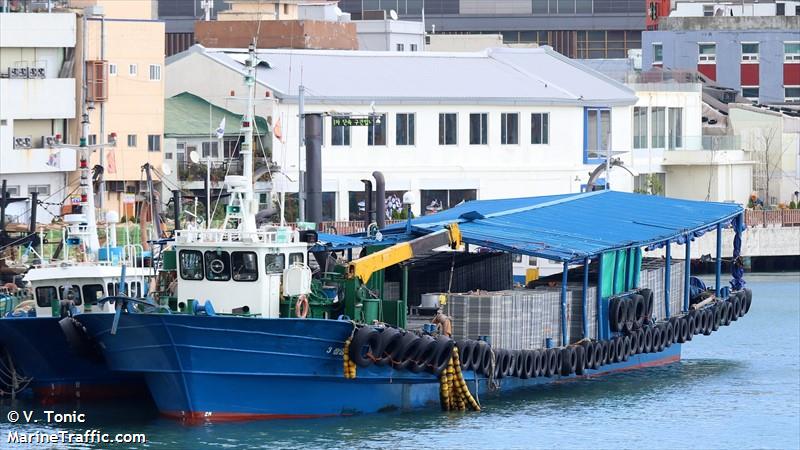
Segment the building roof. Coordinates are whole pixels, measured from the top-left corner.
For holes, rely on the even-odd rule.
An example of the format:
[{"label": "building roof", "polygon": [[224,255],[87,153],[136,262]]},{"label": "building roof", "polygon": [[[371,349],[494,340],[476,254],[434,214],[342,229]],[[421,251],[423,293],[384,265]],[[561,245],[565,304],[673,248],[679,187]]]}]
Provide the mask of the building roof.
[{"label": "building roof", "polygon": [[[396,103],[501,104],[606,106],[634,104],[636,100],[634,91],[604,75],[545,47],[523,49],[495,48],[478,52],[385,52],[269,49],[259,51],[258,82],[272,90],[275,96],[289,102],[296,101],[301,80],[306,89],[306,103],[368,103],[375,102]],[[186,51],[168,59],[168,64],[194,53],[199,53],[242,73],[247,56],[246,49],[210,49],[196,45]]]},{"label": "building roof", "polygon": [[[566,262],[578,262],[606,251],[643,246],[659,247],[667,240],[680,242],[697,237],[721,224],[725,227],[742,214],[743,208],[737,204],[695,201],[612,191],[598,191],[587,193],[495,200],[482,200],[467,202],[445,211],[412,220],[412,230],[421,234],[435,231],[453,222],[458,222],[464,241],[468,243],[510,252],[535,256]],[[405,224],[397,224],[387,228],[385,235],[405,232]],[[736,221],[736,226],[742,227],[744,222]]]},{"label": "building roof", "polygon": [[[242,116],[212,104],[204,99],[188,92],[183,92],[165,100],[165,125],[164,134],[166,138],[185,137],[201,137],[216,136],[215,132],[223,117],[225,118],[225,126],[224,135],[229,136],[238,136],[241,132],[241,124]],[[267,133],[269,129],[267,122],[263,117],[256,117],[254,134],[259,135]]]}]

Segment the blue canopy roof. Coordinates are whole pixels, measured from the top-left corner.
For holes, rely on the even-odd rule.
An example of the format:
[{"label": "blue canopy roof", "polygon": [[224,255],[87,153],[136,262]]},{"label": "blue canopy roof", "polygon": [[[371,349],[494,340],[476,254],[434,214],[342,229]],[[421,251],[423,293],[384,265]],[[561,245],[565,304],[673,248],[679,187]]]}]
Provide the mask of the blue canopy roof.
[{"label": "blue canopy roof", "polygon": [[[700,235],[721,223],[725,227],[744,212],[738,204],[695,201],[612,191],[598,191],[588,193],[509,199],[471,201],[441,212],[412,220],[412,232],[425,233],[435,231],[452,222],[458,222],[465,242],[510,252],[531,255],[566,262],[577,262],[610,250],[634,247],[659,247],[667,240],[682,242]],[[405,224],[396,224],[385,229],[385,234],[405,232]],[[743,228],[743,220],[737,220],[735,226]]]}]

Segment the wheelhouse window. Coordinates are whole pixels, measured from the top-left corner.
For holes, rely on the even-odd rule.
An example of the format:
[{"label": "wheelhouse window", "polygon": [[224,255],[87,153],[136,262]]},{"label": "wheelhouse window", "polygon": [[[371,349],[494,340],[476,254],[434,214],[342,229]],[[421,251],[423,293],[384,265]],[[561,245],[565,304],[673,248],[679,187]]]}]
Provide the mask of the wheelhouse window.
[{"label": "wheelhouse window", "polygon": [[204,271],[203,262],[203,257],[201,251],[191,250],[181,250],[179,258],[181,277],[185,280],[202,280]]},{"label": "wheelhouse window", "polygon": [[289,256],[289,264],[290,266],[296,264],[305,264],[304,259],[304,254],[300,252],[296,252],[294,253],[290,253]]},{"label": "wheelhouse window", "polygon": [[59,287],[59,295],[62,300],[72,300],[75,305],[81,305],[82,303],[81,293],[80,286],[76,285],[63,285]]},{"label": "wheelhouse window", "polygon": [[236,281],[256,281],[258,278],[258,269],[257,254],[254,252],[237,252],[239,251],[231,253],[231,263],[233,275],[233,279]]},{"label": "wheelhouse window", "polygon": [[58,302],[58,295],[55,287],[49,286],[44,287],[38,287],[35,289],[37,306],[45,308],[47,307],[51,307],[53,302],[54,301]]},{"label": "wheelhouse window", "polygon": [[275,254],[269,254],[265,255],[265,271],[267,274],[274,273],[282,273],[285,268],[285,255],[277,253]]},{"label": "wheelhouse window", "polygon": [[231,266],[229,252],[218,250],[216,251],[206,251],[204,255],[205,269],[206,279],[210,281],[228,281],[231,277]]},{"label": "wheelhouse window", "polygon": [[95,305],[100,299],[104,297],[104,290],[102,284],[88,284],[81,287],[84,301],[86,305]]}]

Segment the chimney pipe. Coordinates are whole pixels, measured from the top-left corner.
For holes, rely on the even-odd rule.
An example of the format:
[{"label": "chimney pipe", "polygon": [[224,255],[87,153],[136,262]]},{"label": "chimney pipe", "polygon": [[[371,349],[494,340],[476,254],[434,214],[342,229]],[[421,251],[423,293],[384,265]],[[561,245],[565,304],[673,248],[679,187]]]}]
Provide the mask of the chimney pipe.
[{"label": "chimney pipe", "polygon": [[379,229],[385,228],[386,211],[385,180],[384,175],[379,171],[375,171],[371,174],[375,179],[375,207],[376,221]]},{"label": "chimney pipe", "polygon": [[307,221],[319,224],[322,220],[322,185],[321,152],[322,116],[318,113],[306,113],[305,119],[306,172],[305,187],[306,192],[305,217]]},{"label": "chimney pipe", "polygon": [[362,183],[364,183],[365,189],[365,231],[367,231],[369,226],[372,222],[372,182],[368,179],[361,179]]},{"label": "chimney pipe", "polygon": [[31,205],[29,227],[29,233],[35,233],[36,231],[37,214],[38,206],[38,192],[31,192]]}]

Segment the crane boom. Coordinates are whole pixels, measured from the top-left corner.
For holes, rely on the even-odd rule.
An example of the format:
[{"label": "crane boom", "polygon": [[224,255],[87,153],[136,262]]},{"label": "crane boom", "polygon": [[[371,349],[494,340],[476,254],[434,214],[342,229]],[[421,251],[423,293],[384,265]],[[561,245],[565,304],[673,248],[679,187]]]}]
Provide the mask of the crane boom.
[{"label": "crane boom", "polygon": [[399,243],[351,262],[348,267],[348,278],[359,278],[362,283],[367,283],[372,274],[378,271],[410,259],[421,254],[442,246],[447,245],[454,249],[458,248],[462,242],[461,234],[457,223],[452,223],[442,230],[422,236],[407,242]]}]

